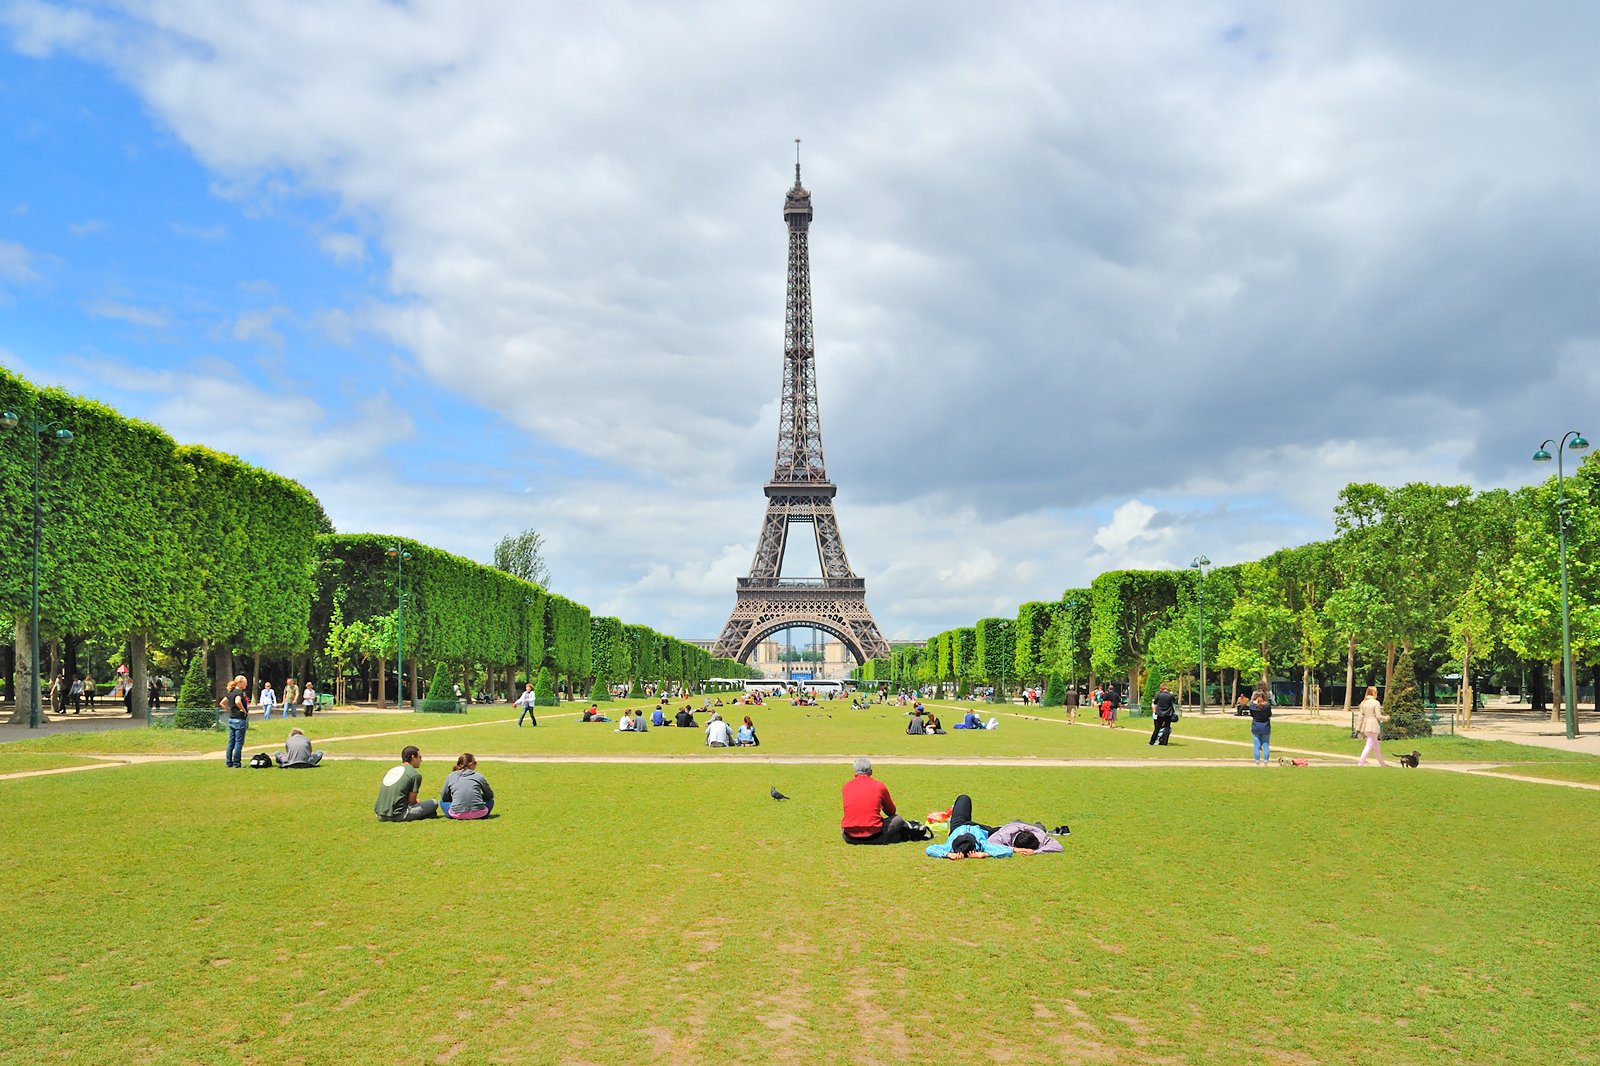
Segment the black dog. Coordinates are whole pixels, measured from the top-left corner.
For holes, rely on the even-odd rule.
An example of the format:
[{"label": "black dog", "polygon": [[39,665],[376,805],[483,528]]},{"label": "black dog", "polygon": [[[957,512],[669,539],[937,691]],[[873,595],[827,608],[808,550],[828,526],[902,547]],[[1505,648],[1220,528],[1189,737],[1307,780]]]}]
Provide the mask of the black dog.
[{"label": "black dog", "polygon": [[1420,764],[1420,752],[1415,750],[1409,754],[1399,754],[1395,756],[1405,768],[1418,768]]}]

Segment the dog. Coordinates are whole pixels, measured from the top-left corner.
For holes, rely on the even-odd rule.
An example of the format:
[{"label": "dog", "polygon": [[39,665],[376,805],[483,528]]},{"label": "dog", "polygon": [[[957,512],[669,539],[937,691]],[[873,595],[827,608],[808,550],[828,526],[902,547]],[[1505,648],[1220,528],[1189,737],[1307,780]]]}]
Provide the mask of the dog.
[{"label": "dog", "polygon": [[1420,752],[1415,750],[1409,754],[1399,754],[1395,756],[1405,768],[1418,768],[1420,764]]}]

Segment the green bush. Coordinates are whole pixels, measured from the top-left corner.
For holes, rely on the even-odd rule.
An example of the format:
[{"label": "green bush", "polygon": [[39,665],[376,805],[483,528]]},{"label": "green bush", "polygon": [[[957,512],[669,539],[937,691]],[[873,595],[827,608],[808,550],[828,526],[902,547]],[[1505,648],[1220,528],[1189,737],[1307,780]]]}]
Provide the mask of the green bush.
[{"label": "green bush", "polygon": [[195,709],[204,708],[209,711],[216,706],[216,701],[213,697],[211,680],[205,668],[205,657],[203,652],[196,651],[180,685],[175,706],[180,709]]},{"label": "green bush", "polygon": [[641,681],[637,676],[633,678],[628,694],[628,699],[637,699],[645,697],[645,692]]},{"label": "green bush", "polygon": [[1048,678],[1045,694],[1043,700],[1043,705],[1053,707],[1062,706],[1065,702],[1065,684],[1059,673],[1051,673]]},{"label": "green bush", "polygon": [[1389,718],[1384,729],[1384,736],[1395,739],[1431,736],[1433,731],[1422,704],[1415,676],[1411,653],[1402,652],[1396,664],[1390,688],[1385,693],[1384,708]]},{"label": "green bush", "polygon": [[597,676],[591,688],[590,697],[591,702],[611,701],[612,697],[606,680],[601,676]]},{"label": "green bush", "polygon": [[461,703],[456,699],[450,675],[445,664],[440,663],[437,667],[427,693],[418,710],[425,713],[464,713]]},{"label": "green bush", "polygon": [[535,685],[535,706],[550,707],[558,706],[559,701],[555,691],[551,671],[546,667],[541,670]]}]

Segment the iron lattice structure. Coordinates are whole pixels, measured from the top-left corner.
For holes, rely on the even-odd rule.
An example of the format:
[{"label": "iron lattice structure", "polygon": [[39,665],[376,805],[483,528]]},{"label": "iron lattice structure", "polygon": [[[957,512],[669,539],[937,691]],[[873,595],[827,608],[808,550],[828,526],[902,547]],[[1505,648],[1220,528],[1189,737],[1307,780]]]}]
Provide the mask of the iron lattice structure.
[{"label": "iron lattice structure", "polygon": [[[749,576],[738,580],[736,605],[712,651],[712,656],[745,662],[767,636],[790,627],[817,628],[840,639],[858,663],[889,655],[889,647],[865,603],[865,583],[851,569],[833,507],[836,486],[828,479],[824,462],[816,382],[808,235],[813,213],[810,194],[802,185],[797,161],[794,186],[786,193],[783,215],[788,231],[788,266],[780,420],[774,474],[764,489],[768,503]],[[795,524],[810,525],[815,538],[822,578],[784,581],[781,571],[788,537]]]}]

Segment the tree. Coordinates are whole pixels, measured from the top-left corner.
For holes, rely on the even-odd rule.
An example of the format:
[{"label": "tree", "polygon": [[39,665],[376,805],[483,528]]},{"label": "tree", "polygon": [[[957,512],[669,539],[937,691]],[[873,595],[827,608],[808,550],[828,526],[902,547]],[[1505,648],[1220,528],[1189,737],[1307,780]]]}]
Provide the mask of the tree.
[{"label": "tree", "polygon": [[1145,652],[1149,637],[1175,604],[1176,572],[1123,570],[1102,573],[1091,584],[1090,644],[1093,668],[1104,675],[1127,671],[1129,702],[1135,704],[1141,691]]},{"label": "tree", "polygon": [[1388,607],[1381,594],[1375,587],[1363,581],[1354,581],[1330,594],[1326,603],[1326,614],[1333,633],[1347,640],[1347,661],[1344,712],[1349,715],[1352,705],[1355,654],[1360,638],[1381,630]]},{"label": "tree", "polygon": [[559,700],[554,688],[551,670],[547,667],[540,670],[535,686],[535,705],[542,707],[558,706]]},{"label": "tree", "polygon": [[1391,685],[1385,692],[1384,709],[1389,718],[1386,730],[1387,735],[1396,738],[1423,737],[1432,736],[1432,726],[1425,714],[1418,690],[1411,652],[1402,652],[1397,661]]},{"label": "tree", "polygon": [[1482,575],[1476,575],[1459,599],[1455,609],[1446,620],[1450,651],[1461,663],[1460,711],[1463,729],[1470,727],[1474,700],[1471,672],[1474,656],[1488,656],[1495,650],[1495,631],[1490,612],[1490,591]]},{"label": "tree", "polygon": [[205,654],[203,650],[195,653],[181,683],[177,696],[174,725],[180,728],[193,728],[210,729],[216,726],[215,702],[212,697],[212,684],[205,667]]},{"label": "tree", "polygon": [[461,706],[455,695],[450,673],[446,663],[439,662],[427,693],[419,710],[424,712],[441,713],[455,713],[461,711]]},{"label": "tree", "polygon": [[1060,674],[1052,672],[1049,676],[1043,702],[1043,706],[1062,706],[1065,702],[1065,685]]},{"label": "tree", "polygon": [[550,573],[542,552],[544,543],[542,535],[530,527],[515,535],[507,535],[497,542],[494,549],[493,567],[545,589],[550,587]]}]

